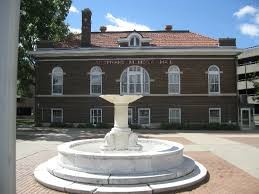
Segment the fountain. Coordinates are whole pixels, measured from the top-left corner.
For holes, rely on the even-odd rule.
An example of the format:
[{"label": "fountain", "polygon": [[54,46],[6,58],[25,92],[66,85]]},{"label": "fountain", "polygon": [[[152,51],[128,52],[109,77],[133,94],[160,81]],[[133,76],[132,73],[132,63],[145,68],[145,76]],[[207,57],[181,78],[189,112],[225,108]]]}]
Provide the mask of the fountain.
[{"label": "fountain", "polygon": [[139,95],[101,95],[100,97],[114,104],[114,126],[109,133],[107,133],[104,139],[91,139],[74,141],[65,143],[58,146],[58,156],[52,158],[46,162],[41,164],[35,169],[34,174],[36,180],[45,186],[53,189],[73,193],[92,193],[96,194],[115,193],[121,193],[148,194],[173,191],[193,185],[201,181],[206,177],[207,171],[204,166],[191,158],[187,156],[183,155],[184,146],[178,143],[164,140],[139,138],[128,126],[128,104],[142,97]]}]

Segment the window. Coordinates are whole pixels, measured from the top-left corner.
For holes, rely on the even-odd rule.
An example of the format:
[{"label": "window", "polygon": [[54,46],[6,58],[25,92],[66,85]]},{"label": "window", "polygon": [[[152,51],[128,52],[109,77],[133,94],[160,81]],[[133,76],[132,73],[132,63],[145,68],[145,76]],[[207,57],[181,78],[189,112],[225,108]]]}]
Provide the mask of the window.
[{"label": "window", "polygon": [[169,67],[168,72],[168,93],[171,94],[180,94],[180,70],[177,66],[173,65]]},{"label": "window", "polygon": [[149,126],[150,124],[150,109],[148,108],[139,108],[138,111],[138,124],[140,125]]},{"label": "window", "polygon": [[55,108],[51,109],[51,122],[54,123],[62,123],[63,121],[63,109],[59,108]]},{"label": "window", "polygon": [[181,109],[179,108],[169,108],[169,123],[175,123],[180,124],[181,122]]},{"label": "window", "polygon": [[213,65],[209,67],[208,72],[208,89],[210,94],[219,94],[220,92],[220,72],[218,67],[214,65]]},{"label": "window", "polygon": [[52,74],[52,95],[62,95],[63,93],[63,71],[61,67],[55,67],[54,69],[53,67]]},{"label": "window", "polygon": [[121,84],[121,94],[149,94],[150,92],[150,79],[148,74],[146,70],[143,68],[139,66],[131,66],[124,70],[121,76],[120,82]]},{"label": "window", "polygon": [[93,108],[95,109],[90,109],[90,123],[94,124],[101,123],[102,123],[102,109],[100,108]]},{"label": "window", "polygon": [[221,109],[219,108],[210,108],[209,111],[209,123],[221,123]]},{"label": "window", "polygon": [[92,67],[92,68],[90,72],[90,94],[96,95],[100,95],[102,92],[102,73],[103,75],[101,68],[97,66],[96,66]]},{"label": "window", "polygon": [[128,108],[128,124],[132,124],[133,122],[133,109],[132,108]]},{"label": "window", "polygon": [[130,38],[129,45],[131,47],[139,47],[140,45],[140,41],[141,43],[139,36],[138,38],[135,34],[135,36],[133,36]]}]

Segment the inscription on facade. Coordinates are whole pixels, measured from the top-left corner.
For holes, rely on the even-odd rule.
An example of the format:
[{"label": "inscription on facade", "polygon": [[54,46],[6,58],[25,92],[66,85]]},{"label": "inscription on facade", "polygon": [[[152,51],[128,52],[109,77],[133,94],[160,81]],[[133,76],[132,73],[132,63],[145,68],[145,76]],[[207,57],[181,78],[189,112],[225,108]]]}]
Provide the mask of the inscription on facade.
[{"label": "inscription on facade", "polygon": [[153,59],[151,60],[145,59],[141,60],[97,60],[96,63],[102,65],[109,65],[113,64],[122,65],[126,64],[133,65],[137,65],[154,64],[173,64],[173,60],[169,59]]}]

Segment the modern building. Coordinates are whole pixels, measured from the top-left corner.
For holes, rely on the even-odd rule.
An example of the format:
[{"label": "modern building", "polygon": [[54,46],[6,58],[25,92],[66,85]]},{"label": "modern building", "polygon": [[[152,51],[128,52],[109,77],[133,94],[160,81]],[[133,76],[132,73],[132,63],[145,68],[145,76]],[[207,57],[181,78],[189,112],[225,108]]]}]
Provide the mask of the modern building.
[{"label": "modern building", "polygon": [[256,127],[256,125],[259,125],[259,101],[255,99],[256,90],[255,86],[255,82],[259,82],[259,47],[257,46],[258,47],[254,47],[246,49],[238,56],[238,64],[239,64],[237,68],[238,80],[238,85],[237,85],[240,97],[240,124],[243,129],[247,128],[247,129]]},{"label": "modern building", "polygon": [[91,12],[88,8],[82,11],[82,33],[69,36],[61,42],[54,42],[50,40],[40,40],[36,51],[31,52],[35,59],[36,63],[35,119],[38,123],[47,124],[53,122],[76,123],[113,123],[113,105],[97,97],[102,94],[112,94],[125,95],[134,94],[143,95],[144,97],[131,104],[129,110],[129,123],[152,127],[158,127],[162,123],[186,123],[191,124],[222,123],[238,123],[238,94],[236,81],[237,77],[236,69],[237,63],[237,56],[241,52],[236,47],[235,39],[227,38],[215,39],[186,30],[174,30],[170,24],[164,30],[152,31],[136,31],[110,32],[103,25],[98,32],[91,32]]}]

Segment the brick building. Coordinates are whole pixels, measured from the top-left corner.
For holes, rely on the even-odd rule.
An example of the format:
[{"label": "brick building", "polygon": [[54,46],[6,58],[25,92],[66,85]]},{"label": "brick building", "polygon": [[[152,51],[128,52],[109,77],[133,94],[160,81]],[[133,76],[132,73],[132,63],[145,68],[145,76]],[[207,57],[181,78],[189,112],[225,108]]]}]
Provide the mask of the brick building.
[{"label": "brick building", "polygon": [[106,27],[101,27],[99,32],[91,32],[91,12],[88,8],[82,11],[82,34],[71,35],[61,42],[56,42],[43,40],[38,43],[37,50],[32,52],[36,62],[35,118],[38,123],[62,122],[67,123],[113,123],[113,105],[99,98],[99,94],[142,94],[144,97],[131,104],[129,110],[129,123],[153,127],[159,126],[163,122],[199,124],[204,123],[238,123],[238,95],[236,83],[237,76],[236,72],[237,56],[240,52],[236,47],[235,40],[230,38],[214,39],[186,30],[175,30],[168,24],[164,30],[156,31],[134,31],[112,32],[106,31]]}]

